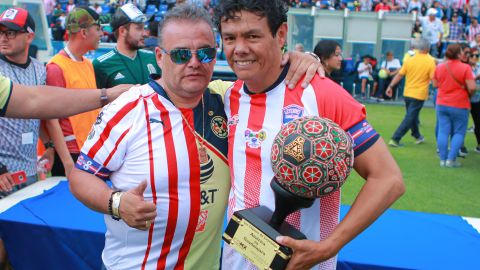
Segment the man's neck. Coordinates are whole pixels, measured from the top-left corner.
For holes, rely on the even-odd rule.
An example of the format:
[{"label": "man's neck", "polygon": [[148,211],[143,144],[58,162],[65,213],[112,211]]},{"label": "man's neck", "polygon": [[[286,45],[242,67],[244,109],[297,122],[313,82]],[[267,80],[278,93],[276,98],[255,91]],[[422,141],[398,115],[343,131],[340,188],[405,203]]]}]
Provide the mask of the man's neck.
[{"label": "man's neck", "polygon": [[16,64],[23,65],[27,63],[28,59],[28,50],[27,52],[23,52],[20,54],[12,56],[6,55],[5,56],[6,59],[11,62]]},{"label": "man's neck", "polygon": [[171,91],[162,79],[157,80],[157,81],[162,87],[165,91],[170,99],[171,102],[178,108],[183,108],[192,109],[196,107],[199,103],[202,97],[203,93],[203,90],[198,96],[188,97],[183,97],[178,95],[173,91]]},{"label": "man's neck", "polygon": [[82,45],[81,42],[71,41],[67,43],[67,47],[69,51],[69,52],[76,58],[71,60],[74,60],[79,61],[83,61],[83,55],[89,51],[84,48],[86,47]]},{"label": "man's neck", "polygon": [[279,63],[278,68],[273,69],[269,76],[266,78],[258,78],[250,80],[246,80],[244,81],[247,86],[249,91],[253,93],[262,93],[264,92],[275,83],[281,74],[283,70]]},{"label": "man's neck", "polygon": [[118,42],[117,44],[117,48],[118,52],[130,58],[134,58],[136,56],[137,50],[133,50],[126,45],[125,42]]}]

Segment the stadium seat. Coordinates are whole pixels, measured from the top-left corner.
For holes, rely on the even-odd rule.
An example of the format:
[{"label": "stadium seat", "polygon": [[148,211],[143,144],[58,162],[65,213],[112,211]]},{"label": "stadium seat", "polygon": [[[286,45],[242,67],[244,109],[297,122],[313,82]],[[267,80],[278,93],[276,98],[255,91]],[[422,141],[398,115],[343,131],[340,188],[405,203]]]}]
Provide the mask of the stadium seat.
[{"label": "stadium seat", "polygon": [[154,15],[157,11],[157,7],[156,9],[155,5],[148,5],[146,9],[145,14],[148,16]]},{"label": "stadium seat", "polygon": [[102,6],[102,15],[106,15],[110,13],[110,6],[106,4],[105,4],[103,5]]}]

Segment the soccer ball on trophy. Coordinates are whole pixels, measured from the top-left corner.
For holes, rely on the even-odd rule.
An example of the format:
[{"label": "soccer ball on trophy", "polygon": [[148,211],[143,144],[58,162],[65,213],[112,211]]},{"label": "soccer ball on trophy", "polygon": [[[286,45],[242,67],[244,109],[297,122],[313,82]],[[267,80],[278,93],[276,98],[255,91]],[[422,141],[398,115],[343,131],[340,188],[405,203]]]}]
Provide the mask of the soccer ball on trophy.
[{"label": "soccer ball on trophy", "polygon": [[314,116],[309,116],[300,118],[285,124],[275,138],[272,146],[271,155],[271,160],[272,168],[275,174],[276,181],[286,190],[298,196],[309,199],[321,197],[329,194],[339,189],[346,180],[350,173],[353,166],[354,155],[353,154],[352,139],[344,130],[331,120]]}]

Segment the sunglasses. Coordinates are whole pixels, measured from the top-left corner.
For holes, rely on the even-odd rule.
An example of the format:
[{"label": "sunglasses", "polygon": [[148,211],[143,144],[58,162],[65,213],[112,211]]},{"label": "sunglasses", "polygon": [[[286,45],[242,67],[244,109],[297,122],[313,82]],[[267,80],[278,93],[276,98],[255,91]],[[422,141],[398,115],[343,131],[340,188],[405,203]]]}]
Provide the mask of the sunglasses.
[{"label": "sunglasses", "polygon": [[479,54],[471,54],[472,57],[479,57]]},{"label": "sunglasses", "polygon": [[19,34],[28,33],[24,31],[23,31],[5,30],[7,31],[0,31],[0,37],[5,36],[6,36],[6,38],[10,40],[16,38],[17,34],[21,33]]},{"label": "sunglasses", "polygon": [[216,48],[207,47],[209,48],[204,48],[192,51],[193,50],[185,49],[174,49],[169,52],[164,49],[165,48],[160,48],[162,52],[166,53],[166,54],[170,55],[171,60],[176,64],[184,64],[190,61],[191,57],[192,59],[193,54],[196,54],[198,59],[201,63],[209,63],[215,59],[216,55]]}]

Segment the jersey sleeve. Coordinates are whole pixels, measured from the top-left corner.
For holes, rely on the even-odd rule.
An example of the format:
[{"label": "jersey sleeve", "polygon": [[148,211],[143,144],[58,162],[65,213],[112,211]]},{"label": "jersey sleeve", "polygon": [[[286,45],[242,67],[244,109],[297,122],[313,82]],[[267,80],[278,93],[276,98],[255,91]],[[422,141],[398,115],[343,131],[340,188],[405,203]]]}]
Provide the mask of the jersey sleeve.
[{"label": "jersey sleeve", "polygon": [[0,116],[4,116],[6,112],[7,107],[12,91],[13,86],[11,81],[7,78],[2,75],[0,75]]},{"label": "jersey sleeve", "polygon": [[119,97],[112,103],[104,107],[100,113],[85,142],[75,166],[79,169],[97,176],[98,177],[105,180],[109,178],[111,173],[118,170],[123,163],[131,128],[134,124],[134,116],[139,106],[139,102],[140,98],[135,98],[133,95],[135,91],[130,90]]},{"label": "jersey sleeve", "polygon": [[366,119],[366,112],[365,107],[354,99],[349,93],[334,82],[328,79],[321,79],[315,78],[313,84],[315,89],[319,116],[327,118],[335,122],[352,137],[354,144],[354,152],[356,157],[365,151],[378,140],[379,135],[368,122]]},{"label": "jersey sleeve", "polygon": [[214,93],[221,95],[222,99],[224,98],[226,92],[233,84],[233,82],[229,81],[218,80],[214,80],[209,83],[208,88]]}]

